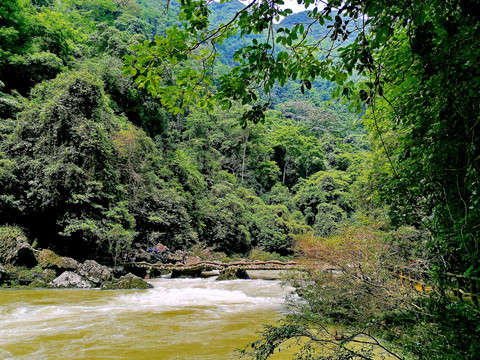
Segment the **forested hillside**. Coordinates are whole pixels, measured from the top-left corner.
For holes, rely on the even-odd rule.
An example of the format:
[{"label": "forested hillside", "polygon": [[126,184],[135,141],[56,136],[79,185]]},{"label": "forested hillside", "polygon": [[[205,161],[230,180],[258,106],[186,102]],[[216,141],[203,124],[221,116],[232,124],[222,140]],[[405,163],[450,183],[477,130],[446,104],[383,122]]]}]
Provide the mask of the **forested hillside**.
[{"label": "forested hillside", "polygon": [[295,14],[280,0],[246,2],[193,0],[2,0],[0,7],[0,246],[13,238],[26,238],[37,247],[79,260],[93,259],[110,264],[122,255],[162,243],[172,250],[197,251],[203,249],[219,258],[294,258],[302,263],[303,275],[289,280],[299,295],[284,320],[263,330],[263,337],[241,352],[247,357],[262,360],[295,341],[299,359],[371,359],[380,356],[391,359],[477,359],[480,353],[479,276],[479,102],[480,84],[479,3],[473,0],[358,0],[298,1],[311,10]]},{"label": "forested hillside", "polygon": [[[225,253],[245,255],[255,248],[283,255],[292,255],[295,237],[310,232],[325,235],[333,234],[355,217],[356,204],[352,186],[361,173],[361,166],[367,146],[362,126],[353,124],[357,116],[348,112],[343,104],[329,103],[332,85],[324,80],[305,92],[298,82],[290,82],[285,88],[275,87],[271,105],[262,124],[239,125],[245,107],[234,101],[229,110],[198,108],[192,104],[176,114],[169,112],[162,100],[153,99],[146,90],[135,85],[132,76],[122,76],[123,57],[133,55],[132,46],[165,34],[169,27],[177,23],[178,4],[159,1],[80,0],[42,1],[13,0],[2,3],[0,10],[0,59],[1,173],[0,218],[3,225],[19,226],[38,246],[80,259],[93,258],[107,260],[136,248],[146,249],[160,242],[172,249],[187,250],[195,244]],[[239,37],[225,42],[214,70],[214,81],[230,70]],[[225,5],[212,4],[215,24],[219,24],[244,6],[236,1]],[[162,82],[169,84],[171,76],[166,72]]]}]

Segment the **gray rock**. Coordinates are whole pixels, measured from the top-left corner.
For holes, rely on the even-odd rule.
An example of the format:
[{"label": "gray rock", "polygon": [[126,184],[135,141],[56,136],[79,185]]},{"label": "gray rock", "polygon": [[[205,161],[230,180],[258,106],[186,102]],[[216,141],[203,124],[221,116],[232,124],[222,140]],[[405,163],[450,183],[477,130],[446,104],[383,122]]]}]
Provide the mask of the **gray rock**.
[{"label": "gray rock", "polygon": [[101,289],[105,290],[110,289],[144,289],[153,288],[153,286],[144,280],[139,277],[130,273],[123,276],[118,279],[112,279],[114,280],[104,282],[101,286]]},{"label": "gray rock", "polygon": [[71,270],[77,270],[79,265],[79,264],[75,259],[68,257],[61,257],[58,266],[60,269]]},{"label": "gray rock", "polygon": [[112,271],[107,267],[99,264],[93,260],[87,260],[82,264],[78,266],[77,271],[79,275],[83,276],[95,284],[98,285],[112,278]]},{"label": "gray rock", "polygon": [[91,283],[78,274],[74,273],[75,272],[66,271],[56,278],[50,283],[53,287],[62,288],[92,288]]}]

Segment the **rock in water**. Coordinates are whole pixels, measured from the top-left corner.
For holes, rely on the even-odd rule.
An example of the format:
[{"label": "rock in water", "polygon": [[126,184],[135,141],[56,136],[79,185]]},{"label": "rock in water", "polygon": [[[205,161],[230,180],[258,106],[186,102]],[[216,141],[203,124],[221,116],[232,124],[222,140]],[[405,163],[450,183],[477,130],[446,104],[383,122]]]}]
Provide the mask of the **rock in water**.
[{"label": "rock in water", "polygon": [[112,271],[107,267],[99,264],[93,260],[86,260],[83,264],[79,265],[77,271],[79,275],[86,277],[90,281],[97,285],[99,285],[104,282],[112,278]]},{"label": "rock in water", "polygon": [[118,279],[112,279],[114,280],[104,282],[101,286],[101,289],[105,290],[110,289],[144,289],[153,288],[153,286],[145,281],[139,277],[130,273],[123,276]]},{"label": "rock in water", "polygon": [[229,268],[220,272],[220,274],[217,278],[216,280],[225,280],[244,279],[250,279],[250,277],[246,271],[246,270],[243,269]]},{"label": "rock in water", "polygon": [[73,272],[67,271],[58,277],[53,280],[50,284],[54,287],[61,288],[92,288],[92,284],[81,276]]}]

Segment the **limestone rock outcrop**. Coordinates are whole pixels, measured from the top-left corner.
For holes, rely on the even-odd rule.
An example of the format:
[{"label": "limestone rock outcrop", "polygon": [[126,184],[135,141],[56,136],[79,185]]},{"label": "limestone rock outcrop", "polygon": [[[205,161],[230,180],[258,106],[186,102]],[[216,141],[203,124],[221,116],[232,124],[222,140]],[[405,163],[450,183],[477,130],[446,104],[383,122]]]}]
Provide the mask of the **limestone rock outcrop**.
[{"label": "limestone rock outcrop", "polygon": [[86,278],[93,283],[98,286],[105,281],[109,280],[113,277],[112,272],[108,267],[99,264],[93,260],[87,260],[82,264],[78,266],[77,271],[78,274]]},{"label": "limestone rock outcrop", "polygon": [[78,274],[70,271],[65,271],[58,277],[53,280],[50,284],[51,286],[59,288],[93,288],[92,284],[87,280]]},{"label": "limestone rock outcrop", "polygon": [[0,240],[0,263],[6,264],[10,264],[14,266],[19,266],[34,267],[37,263],[35,255],[36,250],[26,241],[26,238],[18,234],[13,233],[11,234],[5,234]]},{"label": "limestone rock outcrop", "polygon": [[59,274],[63,272],[63,271],[67,271],[71,270],[73,271],[78,269],[79,263],[75,260],[73,258],[60,256],[50,250],[46,249],[38,252],[36,256],[39,264],[42,268],[55,270]]}]

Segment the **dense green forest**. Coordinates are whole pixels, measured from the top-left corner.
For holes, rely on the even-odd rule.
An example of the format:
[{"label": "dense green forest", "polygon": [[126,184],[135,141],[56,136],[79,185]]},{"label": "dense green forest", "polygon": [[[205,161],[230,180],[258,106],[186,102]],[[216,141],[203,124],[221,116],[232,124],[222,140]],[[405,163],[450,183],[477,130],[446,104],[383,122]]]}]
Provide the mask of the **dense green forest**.
[{"label": "dense green forest", "polygon": [[[328,105],[322,92],[329,91],[329,84],[320,83],[307,98],[302,98],[296,82],[276,98],[276,104],[268,111],[264,124],[241,127],[238,122],[243,112],[241,103],[235,103],[228,111],[217,108],[207,110],[190,106],[182,113],[173,114],[144,90],[135,86],[131,76],[122,76],[123,56],[133,54],[131,47],[166,31],[166,27],[175,22],[179,4],[173,3],[166,14],[164,2],[106,1],[72,1],[50,2],[11,1],[2,6],[1,96],[2,136],[1,218],[3,223],[22,227],[40,246],[79,258],[108,258],[135,247],[147,248],[161,242],[173,249],[187,249],[196,244],[229,254],[247,254],[253,247],[284,255],[292,254],[295,236],[311,231],[326,235],[337,231],[342,223],[352,218],[355,210],[351,187],[359,173],[359,167],[367,147],[362,125],[354,126],[356,116],[347,112],[343,105]],[[225,73],[233,53],[227,48],[222,54],[217,70]],[[242,5],[234,2],[235,8],[216,6],[218,21]]]},{"label": "dense green forest", "polygon": [[[254,359],[267,359],[282,343],[292,338],[304,341],[298,358],[310,359],[315,347],[331,349],[315,353],[316,358],[354,359],[371,358],[378,349],[397,359],[476,359],[480,353],[478,309],[470,304],[452,301],[447,290],[455,286],[448,274],[479,277],[479,128],[480,58],[478,2],[474,0],[320,1],[313,10],[292,14],[281,0],[241,3],[237,1],[87,0],[5,0],[0,6],[0,235],[22,232],[39,248],[47,248],[79,260],[92,258],[108,262],[125,252],[150,247],[160,242],[177,251],[204,247],[223,256],[246,256],[266,252],[277,258],[294,256],[310,266],[309,281],[291,279],[303,299],[280,325],[265,328],[262,339],[243,352]],[[408,289],[394,276],[402,270],[429,284],[429,293]],[[318,333],[329,333],[331,324],[341,325],[345,335],[328,341]],[[319,264],[333,264],[341,275],[321,272]],[[303,0],[306,9],[315,2]]]}]

